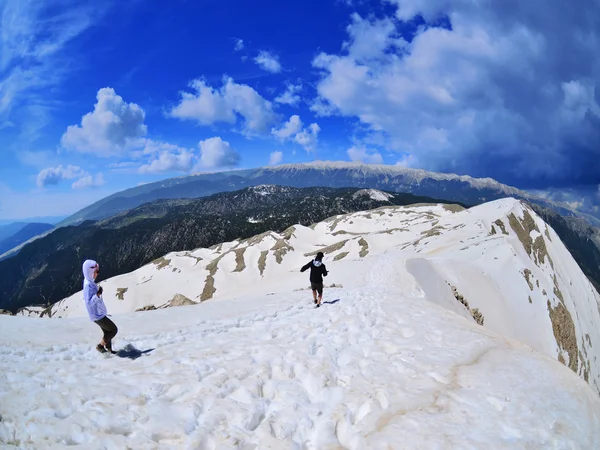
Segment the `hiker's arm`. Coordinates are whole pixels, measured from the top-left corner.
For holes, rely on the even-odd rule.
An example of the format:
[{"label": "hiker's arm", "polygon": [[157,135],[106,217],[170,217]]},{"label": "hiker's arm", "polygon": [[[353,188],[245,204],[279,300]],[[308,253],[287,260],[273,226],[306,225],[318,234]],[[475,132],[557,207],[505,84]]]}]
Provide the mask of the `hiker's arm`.
[{"label": "hiker's arm", "polygon": [[323,276],[327,276],[328,275],[328,271],[326,270],[326,266],[323,264],[322,268],[323,267],[322,271],[323,269]]},{"label": "hiker's arm", "polygon": [[310,266],[311,262],[308,263],[301,268],[301,272],[303,272],[307,270]]}]

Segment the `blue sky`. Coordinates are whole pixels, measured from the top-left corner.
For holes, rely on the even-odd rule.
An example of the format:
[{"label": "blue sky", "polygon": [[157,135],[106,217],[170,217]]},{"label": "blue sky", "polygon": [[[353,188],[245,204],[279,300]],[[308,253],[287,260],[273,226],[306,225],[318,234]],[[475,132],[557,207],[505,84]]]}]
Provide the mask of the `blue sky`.
[{"label": "blue sky", "polygon": [[0,220],[69,214],[109,194],[138,184],[191,173],[316,160],[347,160],[389,164],[492,178],[567,203],[582,211],[599,216],[600,194],[600,35],[598,3],[591,0],[546,5],[543,14],[535,2],[486,2],[431,0],[310,0],[302,2],[220,0],[159,2],[154,0],[104,1],[47,0],[36,2],[1,0],[0,5]]}]

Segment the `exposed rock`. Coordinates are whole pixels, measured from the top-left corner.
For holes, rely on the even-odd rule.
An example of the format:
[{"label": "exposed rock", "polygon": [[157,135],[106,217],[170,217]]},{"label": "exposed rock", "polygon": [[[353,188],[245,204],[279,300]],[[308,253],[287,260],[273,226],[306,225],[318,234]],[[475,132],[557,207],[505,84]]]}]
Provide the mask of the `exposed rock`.
[{"label": "exposed rock", "polygon": [[176,294],[169,303],[167,307],[175,307],[193,305],[198,304],[185,296],[181,294]]},{"label": "exposed rock", "polygon": [[261,277],[266,267],[266,258],[268,254],[268,250],[264,250],[266,251],[262,251],[258,261],[258,266],[260,273]]},{"label": "exposed rock", "polygon": [[360,238],[360,239],[358,242],[361,247],[361,249],[359,253],[359,257],[364,257],[369,253],[368,248],[368,243],[364,238]]},{"label": "exposed rock", "polygon": [[171,260],[163,257],[161,257],[151,262],[156,265],[158,270],[162,269],[166,267],[170,264]]},{"label": "exposed rock", "polygon": [[124,300],[124,294],[127,292],[128,288],[117,288],[116,296],[120,301]]},{"label": "exposed rock", "polygon": [[136,309],[136,312],[147,311],[154,310],[158,309],[153,305],[147,305],[141,308]]},{"label": "exposed rock", "polygon": [[284,239],[278,239],[271,249],[274,253],[277,264],[281,264],[285,255],[290,251],[294,251],[294,248],[288,244]]},{"label": "exposed rock", "polygon": [[447,281],[447,283],[451,288],[453,294],[456,300],[460,302],[469,312],[475,321],[480,325],[484,325],[484,317],[480,311],[476,308],[471,309],[469,304],[467,300],[460,294],[458,292],[456,287],[451,285]]},{"label": "exposed rock", "polygon": [[342,252],[338,254],[333,258],[333,261],[337,261],[342,259],[348,255],[350,253],[348,252]]},{"label": "exposed rock", "polygon": [[307,253],[304,254],[305,257],[309,257],[314,256],[320,251],[326,254],[332,253],[339,250],[343,248],[344,246],[348,241],[349,240],[344,240],[342,241],[341,241],[323,248],[322,249]]},{"label": "exposed rock", "polygon": [[531,291],[535,290],[534,289],[534,287],[530,279],[530,278],[532,275],[531,271],[527,268],[525,268],[523,272],[523,274]]},{"label": "exposed rock", "polygon": [[442,204],[443,209],[444,209],[453,213],[461,212],[462,211],[466,209],[462,206],[457,204]]},{"label": "exposed rock", "polygon": [[246,247],[238,249],[237,249],[233,252],[235,252],[236,268],[232,271],[235,272],[242,272],[245,268],[246,267],[244,259],[244,254],[246,250]]},{"label": "exposed rock", "polygon": [[[556,307],[552,307],[550,300],[548,300],[547,305],[552,325],[555,338],[559,348],[567,353],[569,357],[569,362],[568,367],[576,373],[578,368],[578,348],[575,327],[570,313],[561,300]],[[562,363],[566,365],[563,357]]]}]

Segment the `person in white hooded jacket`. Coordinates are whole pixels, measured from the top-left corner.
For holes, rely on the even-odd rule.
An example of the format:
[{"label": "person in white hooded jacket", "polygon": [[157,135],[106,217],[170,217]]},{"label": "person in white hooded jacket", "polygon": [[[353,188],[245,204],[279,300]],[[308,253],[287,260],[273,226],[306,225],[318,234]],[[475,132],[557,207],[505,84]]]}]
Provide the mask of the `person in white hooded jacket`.
[{"label": "person in white hooded jacket", "polygon": [[107,317],[107,310],[102,297],[102,288],[94,282],[99,272],[99,264],[93,260],[86,260],[83,264],[82,270],[84,278],[83,285],[83,294],[86,307],[90,319],[100,326],[104,334],[102,339],[96,347],[97,351],[104,352],[117,353],[112,350],[112,340],[118,331],[117,327],[112,320]]}]

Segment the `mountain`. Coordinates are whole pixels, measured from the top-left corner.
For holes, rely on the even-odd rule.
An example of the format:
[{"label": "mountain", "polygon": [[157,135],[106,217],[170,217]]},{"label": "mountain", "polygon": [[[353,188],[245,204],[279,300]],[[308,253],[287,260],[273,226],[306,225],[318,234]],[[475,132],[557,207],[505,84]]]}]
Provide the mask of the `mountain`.
[{"label": "mountain", "polygon": [[[471,206],[497,199],[510,197],[525,200],[538,211],[548,210],[545,217],[549,224],[555,228],[587,275],[594,283],[596,287],[600,287],[600,269],[594,263],[600,253],[600,243],[596,240],[588,241],[587,235],[577,236],[581,227],[579,218],[584,217],[591,224],[599,224],[598,219],[590,216],[582,216],[563,204],[554,203],[532,195],[526,192],[500,183],[490,178],[478,178],[431,172],[397,166],[341,162],[319,162],[295,164],[196,175],[169,179],[129,189],[112,195],[93,204],[66,219],[61,225],[75,224],[85,220],[98,220],[158,199],[187,198],[196,198],[224,191],[230,191],[254,185],[267,184],[301,187],[317,186],[374,188],[388,191],[409,193],[441,199]],[[596,228],[594,234],[600,234],[600,228]]]},{"label": "mountain", "polygon": [[[587,381],[600,393],[600,346],[600,296],[587,279],[554,230],[525,204],[513,199],[503,199],[465,210],[455,205],[385,206],[372,210],[334,216],[310,227],[296,224],[281,233],[270,231],[244,239],[238,239],[209,248],[169,253],[138,270],[102,281],[108,309],[114,314],[129,313],[147,307],[167,307],[178,294],[194,303],[238,297],[246,289],[257,295],[286,295],[295,289],[306,289],[308,274],[298,274],[298,269],[320,250],[325,254],[325,263],[333,276],[325,280],[342,286],[327,288],[327,298],[337,298],[340,287],[357,286],[356,272],[365,271],[373,282],[381,271],[393,279],[399,295],[409,294],[430,301],[503,335],[516,339],[549,356],[560,360]],[[55,304],[46,312],[55,317],[86,317],[80,289],[77,293]],[[390,266],[374,273],[368,268],[370,258],[385,257]]]},{"label": "mountain", "polygon": [[[108,309],[120,331],[114,343],[118,355],[105,357],[93,350],[101,331],[84,314],[80,293],[54,306],[52,320],[0,316],[0,338],[3,344],[0,372],[6,375],[0,386],[0,441],[33,448],[78,445],[88,448],[393,448],[600,448],[600,432],[598,296],[552,228],[522,202],[506,198],[465,210],[444,205],[389,206],[334,217],[309,227],[297,224],[282,233],[270,232],[193,251],[172,253],[134,272],[101,282]],[[298,269],[318,251],[323,251],[328,271],[322,308],[314,308],[306,274]],[[184,296],[198,304],[132,313],[142,305],[164,306]]]},{"label": "mountain", "polygon": [[15,233],[0,240],[0,255],[16,247],[32,238],[40,235],[54,228],[54,226],[46,223],[30,223],[28,224],[22,224],[23,226],[18,229]]},{"label": "mountain", "polygon": [[183,177],[168,179],[128,189],[109,196],[85,208],[61,222],[59,226],[76,224],[86,220],[99,220],[158,199],[195,198],[209,195],[220,192],[238,190],[246,187],[265,184],[298,187],[346,187],[375,188],[388,191],[411,193],[417,195],[444,199],[469,205],[474,205],[500,198],[511,197],[528,200],[554,209],[564,215],[575,215],[568,207],[552,203],[512,187],[500,183],[490,178],[476,178],[406,168],[399,166],[379,165],[345,162],[318,162],[293,164],[211,173],[206,173]]},{"label": "mountain", "polygon": [[77,291],[81,285],[80,271],[83,260],[89,257],[101,262],[101,277],[106,278],[132,271],[171,251],[190,250],[241,237],[249,237],[268,230],[281,231],[296,223],[308,225],[334,215],[392,204],[399,205],[422,202],[445,202],[426,197],[349,188],[310,188],[302,189],[264,185],[233,192],[227,192],[197,199],[183,199],[155,201],[98,222],[87,221],[78,226],[59,227],[48,235],[27,245],[15,256],[0,262],[0,308],[15,312],[20,308],[33,305],[49,305]]},{"label": "mountain", "polygon": [[600,229],[590,225],[588,221],[580,217],[568,217],[562,216],[552,209],[533,204],[530,205],[546,222],[551,224],[569,250],[572,255],[581,267],[583,271],[595,287],[598,292],[600,292]]},{"label": "mountain", "polygon": [[0,242],[7,238],[11,237],[16,233],[23,229],[28,223],[22,222],[13,222],[5,225],[0,225]]}]

